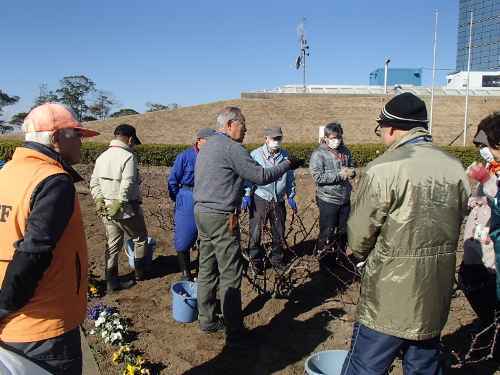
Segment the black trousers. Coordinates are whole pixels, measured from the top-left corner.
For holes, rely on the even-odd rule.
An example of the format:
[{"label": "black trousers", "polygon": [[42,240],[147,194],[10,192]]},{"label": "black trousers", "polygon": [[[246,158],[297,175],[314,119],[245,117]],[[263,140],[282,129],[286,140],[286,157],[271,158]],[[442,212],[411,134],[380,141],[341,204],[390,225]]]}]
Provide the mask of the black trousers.
[{"label": "black trousers", "polygon": [[350,203],[342,205],[335,204],[324,201],[319,198],[316,199],[319,210],[320,216],[319,220],[320,230],[318,241],[318,249],[321,249],[330,243],[331,243],[334,238],[335,234],[337,234],[338,245],[344,252],[347,244],[347,222],[350,212]]},{"label": "black trousers", "polygon": [[250,237],[249,256],[255,259],[264,257],[264,251],[261,246],[262,229],[269,219],[272,235],[272,248],[270,260],[273,264],[282,262],[284,257],[283,250],[285,231],[286,211],[285,202],[269,202],[262,198],[254,194],[252,202],[249,211]]},{"label": "black trousers", "polygon": [[470,265],[466,265],[462,263],[458,273],[458,278],[459,284],[472,308],[480,320],[482,325],[486,326],[493,323],[496,300],[496,274],[489,272],[485,266],[480,264]]},{"label": "black trousers", "polygon": [[56,375],[82,375],[82,354],[79,328],[77,328],[53,338],[34,342],[20,343],[4,343],[6,348],[22,354],[50,372]]}]

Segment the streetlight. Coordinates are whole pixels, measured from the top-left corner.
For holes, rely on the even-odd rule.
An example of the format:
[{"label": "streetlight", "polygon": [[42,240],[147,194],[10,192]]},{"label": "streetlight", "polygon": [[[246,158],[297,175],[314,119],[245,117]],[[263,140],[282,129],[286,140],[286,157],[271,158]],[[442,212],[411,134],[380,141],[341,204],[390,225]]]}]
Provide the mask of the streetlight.
[{"label": "streetlight", "polygon": [[392,61],[388,58],[387,58],[384,65],[384,94],[387,94],[387,84],[388,68],[388,64]]}]

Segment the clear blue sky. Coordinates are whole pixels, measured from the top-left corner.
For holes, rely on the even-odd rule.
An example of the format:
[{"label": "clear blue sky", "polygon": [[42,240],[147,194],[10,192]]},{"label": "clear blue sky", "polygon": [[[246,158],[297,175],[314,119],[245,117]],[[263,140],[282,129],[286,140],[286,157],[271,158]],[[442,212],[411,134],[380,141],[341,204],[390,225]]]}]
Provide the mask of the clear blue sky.
[{"label": "clear blue sky", "polygon": [[[167,104],[174,102],[184,106],[239,97],[241,91],[276,87],[286,84],[301,84],[301,73],[293,67],[298,52],[297,26],[302,16],[306,17],[306,31],[311,49],[308,84],[368,84],[369,72],[383,65],[385,56],[391,56],[391,67],[432,67],[434,9],[439,9],[438,66],[442,68],[455,68],[458,9],[458,0],[443,0],[410,2],[398,0],[375,1],[371,0],[253,1],[219,1],[215,0],[167,1],[63,0],[39,1],[16,0],[2,5],[0,45],[0,89],[22,98],[18,105],[6,108],[6,116],[30,107],[41,83],[45,83],[52,89],[56,89],[61,78],[66,75],[84,74],[93,80],[98,88],[112,92],[122,107],[130,107],[142,112],[147,101]],[[424,84],[431,84],[431,70],[424,70]],[[446,72],[440,72],[438,83],[443,85]]]}]

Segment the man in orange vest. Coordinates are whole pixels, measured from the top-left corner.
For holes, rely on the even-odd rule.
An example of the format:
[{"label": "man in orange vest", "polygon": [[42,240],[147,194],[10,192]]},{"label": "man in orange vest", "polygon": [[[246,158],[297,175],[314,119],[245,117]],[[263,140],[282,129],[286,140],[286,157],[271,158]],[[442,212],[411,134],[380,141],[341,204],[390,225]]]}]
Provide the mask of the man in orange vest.
[{"label": "man in orange vest", "polygon": [[74,183],[83,180],[70,165],[80,162],[81,138],[94,136],[100,133],[83,128],[71,111],[61,104],[47,103],[33,109],[22,124],[26,142],[15,150],[12,159],[0,172],[0,339],[1,345],[22,355],[54,374],[82,374],[82,365],[79,326],[85,318],[86,308],[88,263],[86,241],[79,203]]}]

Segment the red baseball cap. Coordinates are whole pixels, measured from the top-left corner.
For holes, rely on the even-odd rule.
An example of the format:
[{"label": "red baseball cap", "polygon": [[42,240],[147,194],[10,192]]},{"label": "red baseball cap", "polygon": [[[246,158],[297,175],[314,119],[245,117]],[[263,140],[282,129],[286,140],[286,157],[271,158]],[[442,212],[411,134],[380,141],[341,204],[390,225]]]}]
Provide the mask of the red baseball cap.
[{"label": "red baseball cap", "polygon": [[55,131],[63,129],[74,129],[79,131],[83,137],[91,137],[99,135],[99,132],[85,128],[77,120],[73,112],[62,104],[56,103],[46,103],[32,109],[23,122],[23,131],[26,133],[48,131]]}]

